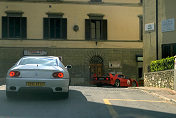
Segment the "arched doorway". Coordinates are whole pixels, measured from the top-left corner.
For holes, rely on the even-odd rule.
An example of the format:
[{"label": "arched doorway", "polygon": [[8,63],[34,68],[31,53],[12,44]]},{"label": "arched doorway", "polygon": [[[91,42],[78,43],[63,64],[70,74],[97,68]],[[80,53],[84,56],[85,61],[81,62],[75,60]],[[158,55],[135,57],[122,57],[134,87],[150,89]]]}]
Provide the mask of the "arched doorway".
[{"label": "arched doorway", "polygon": [[102,76],[103,74],[103,60],[101,56],[93,56],[90,60],[90,77],[94,75],[95,74],[98,76]]}]

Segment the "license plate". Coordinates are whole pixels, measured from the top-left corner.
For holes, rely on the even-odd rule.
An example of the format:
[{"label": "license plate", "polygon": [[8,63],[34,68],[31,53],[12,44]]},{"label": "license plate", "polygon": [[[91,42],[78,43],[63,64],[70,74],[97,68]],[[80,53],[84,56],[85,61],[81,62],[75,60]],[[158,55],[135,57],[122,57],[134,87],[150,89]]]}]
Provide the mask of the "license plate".
[{"label": "license plate", "polygon": [[45,86],[45,82],[26,82],[26,86]]},{"label": "license plate", "polygon": [[99,78],[99,80],[104,80],[104,78]]}]

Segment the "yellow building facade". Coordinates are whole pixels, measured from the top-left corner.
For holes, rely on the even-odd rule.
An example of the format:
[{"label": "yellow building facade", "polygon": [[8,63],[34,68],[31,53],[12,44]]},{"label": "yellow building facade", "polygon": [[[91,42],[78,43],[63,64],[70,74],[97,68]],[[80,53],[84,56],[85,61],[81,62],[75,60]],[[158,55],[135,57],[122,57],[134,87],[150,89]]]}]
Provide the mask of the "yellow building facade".
[{"label": "yellow building facade", "polygon": [[137,61],[138,57],[142,57],[143,50],[142,32],[141,34],[142,27],[142,7],[141,0],[22,0],[24,1],[16,0],[0,0],[0,52],[1,56],[0,59],[0,66],[4,69],[0,69],[1,74],[0,78],[4,78],[7,71],[20,57],[27,55],[51,55],[60,57],[65,65],[71,64],[73,67],[70,71],[72,81],[72,85],[77,85],[88,84],[93,73],[96,73],[102,75],[109,72],[116,73],[122,73],[136,79],[141,77],[142,62]]}]

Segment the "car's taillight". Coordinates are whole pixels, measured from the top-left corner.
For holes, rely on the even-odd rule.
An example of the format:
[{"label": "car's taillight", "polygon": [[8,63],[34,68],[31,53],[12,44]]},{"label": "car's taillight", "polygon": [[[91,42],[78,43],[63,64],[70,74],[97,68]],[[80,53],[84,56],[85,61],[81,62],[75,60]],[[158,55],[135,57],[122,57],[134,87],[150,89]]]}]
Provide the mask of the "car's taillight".
[{"label": "car's taillight", "polygon": [[12,77],[19,77],[20,76],[20,72],[18,71],[10,71],[9,76]]},{"label": "car's taillight", "polygon": [[65,75],[61,72],[55,72],[54,74],[53,72],[53,77],[56,78],[63,78],[64,76]]}]

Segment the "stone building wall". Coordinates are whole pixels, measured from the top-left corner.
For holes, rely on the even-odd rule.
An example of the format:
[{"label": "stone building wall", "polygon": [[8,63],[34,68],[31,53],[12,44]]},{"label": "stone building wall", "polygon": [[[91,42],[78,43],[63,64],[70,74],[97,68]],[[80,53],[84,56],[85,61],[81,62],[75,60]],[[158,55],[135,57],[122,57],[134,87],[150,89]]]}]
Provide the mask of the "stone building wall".
[{"label": "stone building wall", "polygon": [[167,70],[165,71],[153,72],[145,73],[144,76],[144,86],[151,87],[167,88],[174,89],[174,70]]},{"label": "stone building wall", "polygon": [[[71,49],[57,48],[49,48],[45,47],[47,48],[0,48],[0,76],[0,81],[5,82],[5,77],[8,69],[14,65],[23,55],[24,50],[44,50],[46,51],[48,56],[62,56],[64,65],[72,65],[72,69],[68,70],[70,71],[71,81],[71,85],[88,85],[90,81],[90,60],[92,57],[97,55],[102,57],[103,61],[104,73],[113,72],[120,72],[132,78],[137,79],[138,79],[138,68],[143,66],[141,62],[136,62],[136,55],[142,55],[142,49],[101,49],[97,48],[91,49],[86,48],[82,49],[75,49],[69,48]],[[120,63],[121,67],[122,68],[109,68],[109,62],[113,62],[111,61],[116,61]]]}]

